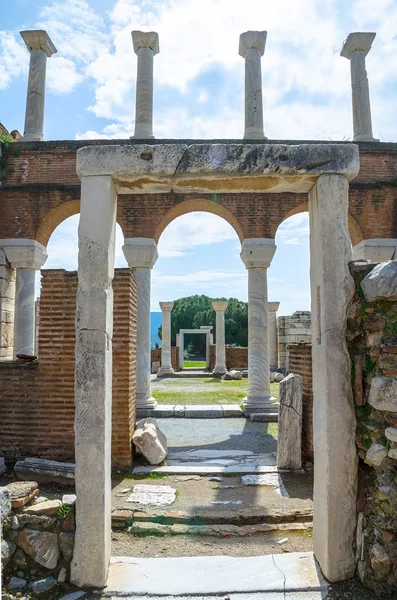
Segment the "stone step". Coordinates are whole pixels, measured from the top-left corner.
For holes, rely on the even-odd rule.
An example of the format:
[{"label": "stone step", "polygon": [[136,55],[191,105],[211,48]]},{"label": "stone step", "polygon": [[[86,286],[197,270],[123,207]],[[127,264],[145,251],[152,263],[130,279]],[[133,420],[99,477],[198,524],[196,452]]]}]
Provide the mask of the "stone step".
[{"label": "stone step", "polygon": [[235,404],[199,405],[201,404],[191,405],[179,405],[159,405],[154,409],[137,409],[137,420],[148,417],[161,418],[196,418],[200,419],[215,418],[229,418],[244,417],[244,414],[239,405]]},{"label": "stone step", "polygon": [[318,592],[318,599],[327,595],[328,584],[321,574],[312,552],[300,553],[277,554],[252,557],[213,556],[156,558],[114,557],[109,567],[107,585],[100,593],[105,597],[121,597],[125,598],[146,596],[179,597],[188,596],[192,600],[195,596],[212,598],[227,595],[256,593],[257,600],[268,600],[299,600],[301,593],[309,592],[308,600],[314,600],[313,592]]},{"label": "stone step", "polygon": [[267,413],[251,413],[250,416],[250,420],[253,422],[272,422],[276,423],[278,422],[279,414],[278,412],[271,412]]},{"label": "stone step", "polygon": [[171,525],[159,523],[147,522],[133,522],[128,532],[137,537],[156,536],[177,536],[175,535],[226,537],[232,536],[236,537],[240,537],[265,534],[270,532],[281,531],[304,531],[312,529],[312,522],[300,523],[295,522],[289,523],[272,524],[264,523],[260,524],[239,526],[230,524],[208,525],[174,524]]}]

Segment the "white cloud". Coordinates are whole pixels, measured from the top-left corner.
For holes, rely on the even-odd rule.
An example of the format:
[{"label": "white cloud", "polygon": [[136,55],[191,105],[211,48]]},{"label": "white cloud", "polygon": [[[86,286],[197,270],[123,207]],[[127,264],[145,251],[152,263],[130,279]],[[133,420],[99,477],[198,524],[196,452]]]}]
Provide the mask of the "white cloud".
[{"label": "white cloud", "polygon": [[47,76],[48,89],[57,94],[66,94],[72,92],[77,85],[83,80],[83,76],[81,74],[77,73],[75,65],[71,60],[61,57],[54,56],[48,61]]},{"label": "white cloud", "polygon": [[16,36],[10,32],[4,31],[0,31],[0,90],[5,89],[10,85],[12,79],[27,74],[29,62],[29,54],[22,41],[17,41]]},{"label": "white cloud", "polygon": [[308,242],[309,232],[309,217],[307,212],[303,212],[292,216],[285,220],[278,228],[276,236],[276,245],[280,240],[282,244],[290,245],[298,245]]}]

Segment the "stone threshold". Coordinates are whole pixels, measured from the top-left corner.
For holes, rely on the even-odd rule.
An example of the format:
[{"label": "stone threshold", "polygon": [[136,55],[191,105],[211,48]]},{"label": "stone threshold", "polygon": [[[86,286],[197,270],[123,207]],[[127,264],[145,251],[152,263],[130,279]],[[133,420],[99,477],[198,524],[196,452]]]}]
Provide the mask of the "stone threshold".
[{"label": "stone threshold", "polygon": [[220,524],[209,524],[205,525],[187,524],[168,524],[153,522],[137,522],[135,520],[129,528],[129,534],[138,537],[145,537],[154,536],[158,537],[175,536],[202,536],[218,537],[222,538],[227,537],[250,537],[254,535],[262,535],[271,532],[275,532],[306,531],[311,530],[313,526],[312,522],[295,522],[276,524],[270,524],[266,523],[246,525]]},{"label": "stone threshold", "polygon": [[[273,600],[288,597],[287,593],[291,593],[291,597],[297,598],[296,592],[319,592],[318,599],[325,598],[329,585],[324,578],[312,552],[301,553],[277,554],[254,557],[207,556],[197,557],[155,558],[115,557],[111,559],[108,575],[107,585],[102,592],[104,597],[153,596],[190,596],[230,594],[261,594],[261,600],[265,599],[264,592],[275,594],[268,597]],[[314,597],[309,595],[308,600]]]},{"label": "stone threshold", "polygon": [[161,418],[196,418],[200,419],[215,418],[228,418],[245,417],[244,413],[238,404],[210,405],[201,404],[189,405],[184,405],[159,405],[154,409],[147,409],[137,408],[137,419],[140,419],[148,417]]}]

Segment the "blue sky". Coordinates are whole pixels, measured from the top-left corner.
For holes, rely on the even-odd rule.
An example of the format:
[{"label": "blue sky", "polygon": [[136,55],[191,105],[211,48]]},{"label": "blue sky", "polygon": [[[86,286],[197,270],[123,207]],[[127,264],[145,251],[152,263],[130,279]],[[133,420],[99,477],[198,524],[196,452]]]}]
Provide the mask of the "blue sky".
[{"label": "blue sky", "polygon": [[[351,139],[352,131],[349,61],[338,56],[343,41],[350,31],[377,31],[377,36],[367,59],[371,96],[374,136],[384,141],[397,141],[396,97],[397,93],[397,2],[392,0],[259,0],[13,0],[3,5],[0,36],[0,121],[9,129],[23,130],[29,56],[19,35],[21,29],[46,28],[59,52],[48,60],[45,126],[45,139],[127,138],[133,133],[136,60],[131,41],[131,29],[154,30],[159,33],[160,53],[155,58],[154,134],[159,138],[240,138],[243,132],[243,99],[244,61],[238,54],[238,34],[249,29],[263,29],[268,31],[265,54],[262,60],[265,133],[271,139]],[[159,243],[160,257],[153,271],[152,309],[157,310],[158,302],[194,293],[230,296],[246,299],[246,272],[240,260],[237,236],[227,223],[212,215],[192,213],[177,220],[166,229]],[[308,277],[308,223],[306,215],[297,215],[280,226],[276,241],[278,248],[269,272],[269,300],[281,300],[280,315],[310,308]],[[61,224],[50,240],[47,267],[76,268],[76,217]],[[119,235],[117,265],[122,267],[121,240]]]}]

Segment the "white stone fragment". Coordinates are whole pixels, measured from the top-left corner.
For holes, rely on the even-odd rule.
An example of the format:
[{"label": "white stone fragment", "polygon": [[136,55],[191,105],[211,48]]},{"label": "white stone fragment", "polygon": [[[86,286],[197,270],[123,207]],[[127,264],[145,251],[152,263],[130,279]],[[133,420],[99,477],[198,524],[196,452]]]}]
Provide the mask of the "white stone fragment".
[{"label": "white stone fragment", "polygon": [[158,465],[167,457],[167,442],[165,436],[158,427],[155,418],[150,417],[138,421],[136,428],[132,439],[133,443],[145,457],[151,465]]},{"label": "white stone fragment", "polygon": [[364,462],[370,466],[379,467],[388,453],[386,448],[380,444],[374,442],[368,450],[365,458]]},{"label": "white stone fragment", "polygon": [[391,301],[397,301],[397,260],[392,260],[386,262],[380,263],[362,280],[361,287],[365,295],[365,299],[369,302],[385,299]]},{"label": "white stone fragment", "polygon": [[390,377],[378,376],[372,378],[368,401],[371,406],[378,410],[394,412],[397,412],[397,380]]},{"label": "white stone fragment", "polygon": [[136,484],[133,489],[133,493],[124,501],[145,505],[151,505],[160,506],[169,505],[175,502],[176,496],[176,491],[175,489],[165,485],[156,485]]},{"label": "white stone fragment", "polygon": [[75,494],[64,494],[62,497],[62,504],[69,506],[73,506],[75,503],[77,498]]},{"label": "white stone fragment", "polygon": [[397,442],[397,428],[392,427],[388,427],[387,429],[386,427],[385,434],[386,438],[393,442]]},{"label": "white stone fragment", "polygon": [[302,378],[300,375],[290,374],[280,382],[280,404],[278,426],[277,464],[280,469],[301,469],[302,465],[301,450],[302,424]]}]

